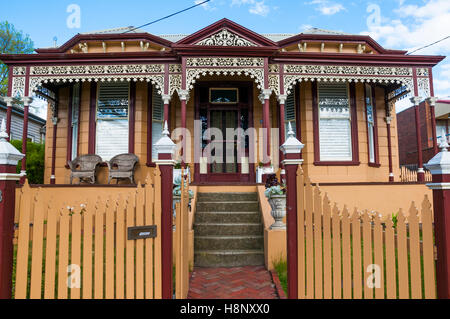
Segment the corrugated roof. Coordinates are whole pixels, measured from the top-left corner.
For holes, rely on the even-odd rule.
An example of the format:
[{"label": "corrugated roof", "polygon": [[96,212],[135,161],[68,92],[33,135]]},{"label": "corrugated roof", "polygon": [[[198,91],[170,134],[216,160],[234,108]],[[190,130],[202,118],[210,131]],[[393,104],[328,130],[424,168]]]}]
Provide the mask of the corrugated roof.
[{"label": "corrugated roof", "polygon": [[114,34],[127,32],[130,33],[146,33],[146,32],[140,29],[135,29],[135,27],[131,26],[127,26],[129,27],[123,27],[108,29],[101,30],[88,32],[82,33],[80,34]]}]

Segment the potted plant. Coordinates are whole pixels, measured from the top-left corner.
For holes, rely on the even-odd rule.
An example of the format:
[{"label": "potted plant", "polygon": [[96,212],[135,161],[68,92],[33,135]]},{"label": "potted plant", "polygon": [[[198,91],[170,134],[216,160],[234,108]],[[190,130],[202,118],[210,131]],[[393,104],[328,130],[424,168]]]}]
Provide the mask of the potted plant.
[{"label": "potted plant", "polygon": [[281,230],[286,229],[286,225],[284,224],[283,220],[286,215],[286,188],[279,183],[275,173],[268,176],[265,187],[266,187],[265,194],[271,207],[271,214],[275,221],[274,225],[271,225],[270,229],[277,229]]},{"label": "potted plant", "polygon": [[[182,165],[181,161],[177,161],[175,165],[174,164],[173,175],[173,179],[175,185],[175,180],[179,177],[181,177],[182,169]],[[184,175],[189,177],[188,178],[188,179],[190,183],[190,170],[188,165],[184,170]]]}]

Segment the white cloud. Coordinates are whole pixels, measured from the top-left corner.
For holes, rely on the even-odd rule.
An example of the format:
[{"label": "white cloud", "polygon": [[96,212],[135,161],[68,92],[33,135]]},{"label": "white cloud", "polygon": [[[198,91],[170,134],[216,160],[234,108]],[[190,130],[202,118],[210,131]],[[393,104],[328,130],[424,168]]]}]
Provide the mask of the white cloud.
[{"label": "white cloud", "polygon": [[312,5],[316,5],[316,10],[320,12],[324,15],[333,15],[346,10],[344,6],[342,4],[333,2],[328,0],[314,0],[307,3],[306,4]]},{"label": "white cloud", "polygon": [[[216,10],[216,8],[211,6],[211,3],[215,0],[211,0],[210,2],[205,3],[201,5],[201,7],[208,11],[212,11]],[[194,0],[195,4],[199,4],[205,1],[206,0]]]},{"label": "white cloud", "polygon": [[264,17],[268,15],[270,11],[270,7],[269,6],[265,4],[265,0],[258,1],[256,0],[232,0],[231,6],[235,6],[248,5],[249,7],[249,12],[252,14],[259,15]]},{"label": "white cloud", "polygon": [[[431,0],[419,5],[414,5],[408,4],[404,1],[398,1],[398,8],[392,11],[393,17],[384,16],[381,8],[382,19],[379,25],[370,24],[362,34],[367,34],[383,45],[388,48],[401,49],[405,49],[409,51],[420,48],[442,39],[450,35],[450,1],[446,0]],[[450,95],[450,63],[446,60],[433,69],[434,81],[435,95],[441,97]],[[450,55],[450,39],[441,42],[419,51],[413,54],[426,55]]]}]

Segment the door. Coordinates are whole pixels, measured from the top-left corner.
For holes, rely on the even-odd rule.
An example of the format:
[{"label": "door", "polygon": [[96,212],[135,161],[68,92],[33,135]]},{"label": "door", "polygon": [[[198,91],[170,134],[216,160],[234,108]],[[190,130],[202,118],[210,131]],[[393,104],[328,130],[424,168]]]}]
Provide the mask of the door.
[{"label": "door", "polygon": [[217,88],[217,83],[203,83],[198,85],[196,89],[196,119],[201,121],[202,130],[200,159],[195,166],[195,181],[215,184],[223,182],[250,182],[254,180],[254,164],[249,162],[249,137],[242,138],[244,132],[249,128],[252,121],[251,102],[252,83],[240,82],[224,84]]}]

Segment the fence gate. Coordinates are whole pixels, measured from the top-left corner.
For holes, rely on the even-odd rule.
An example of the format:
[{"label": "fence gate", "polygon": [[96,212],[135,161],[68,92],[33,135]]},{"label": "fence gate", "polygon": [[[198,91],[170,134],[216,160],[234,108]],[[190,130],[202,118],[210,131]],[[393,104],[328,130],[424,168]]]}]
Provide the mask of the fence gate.
[{"label": "fence gate", "polygon": [[[15,248],[16,260],[13,275],[13,296],[17,299],[31,298],[60,299],[125,299],[148,299],[161,298],[161,181],[159,169],[155,169],[153,175],[148,177],[144,186],[140,185],[113,198],[97,198],[94,190],[92,196],[75,200],[68,199],[67,204],[56,206],[45,199],[50,196],[44,192],[52,192],[52,188],[32,189],[27,183],[22,187],[16,208],[18,213],[18,228]],[[135,228],[143,226],[154,226],[150,228]],[[71,196],[76,197],[75,191]]]},{"label": "fence gate", "polygon": [[394,299],[398,298],[405,299],[436,298],[436,290],[433,223],[431,204],[426,196],[419,211],[413,202],[407,215],[401,209],[394,217],[390,214],[384,217],[374,212],[354,210],[350,212],[346,207],[340,208],[331,204],[327,195],[322,195],[318,185],[313,186],[308,178],[303,174],[303,170],[299,168],[297,177],[298,257],[298,297],[312,299],[342,299],[373,299]]}]

